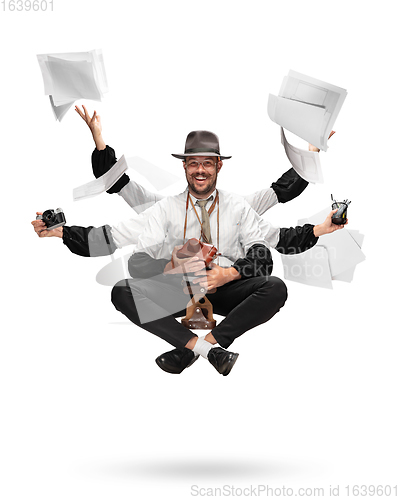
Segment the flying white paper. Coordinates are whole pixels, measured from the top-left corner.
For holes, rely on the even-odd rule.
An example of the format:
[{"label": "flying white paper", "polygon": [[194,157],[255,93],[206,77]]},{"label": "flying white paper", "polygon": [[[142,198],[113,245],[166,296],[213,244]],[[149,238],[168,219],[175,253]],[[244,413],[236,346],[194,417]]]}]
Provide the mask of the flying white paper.
[{"label": "flying white paper", "polygon": [[[365,256],[361,249],[364,236],[357,230],[348,230],[344,228],[330,234],[324,235],[319,238],[318,243],[315,247],[302,253],[291,256],[281,255],[286,279],[309,285],[327,288],[332,288],[332,280],[350,282],[352,281],[356,265],[365,260]],[[309,223],[316,225],[323,222],[331,210],[328,206],[327,208],[312,216],[298,221],[299,226]],[[328,264],[329,274],[329,279],[326,271],[327,269],[326,264]],[[318,250],[321,248],[325,250]]]},{"label": "flying white paper", "polygon": [[[365,256],[358,245],[355,240],[345,228],[344,228],[333,233],[324,235],[319,237],[318,244],[324,246],[328,252],[332,278],[333,277],[353,268],[365,259]],[[316,214],[308,218],[302,219],[297,222],[300,226],[307,223],[314,224],[319,224],[324,221],[331,210],[328,206],[327,208]]]},{"label": "flying white paper", "polygon": [[281,254],[284,272],[284,278],[296,282],[309,285],[332,289],[333,288],[329,264],[329,259],[327,250],[323,246],[315,245],[315,246],[303,253],[292,255]]},{"label": "flying white paper", "polygon": [[64,104],[56,106],[53,101],[53,97],[50,95],[49,97],[53,112],[57,120],[61,121],[62,119],[70,108],[74,103],[74,101],[68,102]]},{"label": "flying white paper", "polygon": [[46,62],[46,66],[53,81],[53,90],[52,94],[55,105],[63,104],[67,101],[85,98],[100,101],[101,99],[101,94],[95,80],[94,72],[92,63],[85,61],[67,61],[49,56]]},{"label": "flying white paper", "polygon": [[297,148],[288,143],[283,129],[281,126],[281,141],[284,147],[287,156],[295,171],[304,179],[312,183],[323,183],[323,176],[320,161],[319,153],[311,151],[303,150]]},{"label": "flying white paper", "polygon": [[278,96],[269,95],[268,106],[268,114],[271,120],[324,151],[328,149],[327,140],[342,106],[347,94],[346,90],[327,83],[290,70],[288,75],[284,79]]},{"label": "flying white paper", "polygon": [[[102,51],[98,49],[87,52],[64,53],[52,54],[41,54],[37,55],[39,64],[42,74],[45,94],[50,96],[53,112],[60,122],[68,110],[77,99],[88,99],[100,101],[104,93],[108,91],[108,86],[106,76]],[[63,107],[68,105],[68,108]]]},{"label": "flying white paper", "polygon": [[[332,276],[332,280],[348,282],[349,283],[353,280],[355,268],[356,266],[353,267],[341,273],[339,273],[334,276]],[[359,247],[361,249],[364,237],[364,235],[360,234],[358,230],[347,230],[348,232],[353,238]]]},{"label": "flying white paper", "polygon": [[95,180],[78,187],[73,190],[73,197],[74,201],[78,201],[87,198],[95,196],[104,192],[112,187],[128,168],[124,155],[123,155],[111,169],[102,176]]}]

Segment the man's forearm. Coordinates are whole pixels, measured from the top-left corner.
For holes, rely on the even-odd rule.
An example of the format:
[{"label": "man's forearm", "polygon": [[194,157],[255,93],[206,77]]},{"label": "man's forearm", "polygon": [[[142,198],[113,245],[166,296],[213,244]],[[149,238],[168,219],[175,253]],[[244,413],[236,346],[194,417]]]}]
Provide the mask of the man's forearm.
[{"label": "man's forearm", "polygon": [[53,236],[61,238],[63,238],[63,226],[60,227],[56,229],[52,231],[54,231],[54,232]]},{"label": "man's forearm", "polygon": [[241,279],[242,276],[241,275],[237,269],[233,267],[228,267],[230,268],[225,268],[225,272],[227,277],[227,279],[226,283],[236,280]]},{"label": "man's forearm", "polygon": [[106,147],[106,145],[103,139],[101,134],[92,134],[96,147],[97,150],[104,150]]},{"label": "man's forearm", "polygon": [[324,229],[321,224],[314,226],[313,231],[315,237],[319,237],[325,234]]}]

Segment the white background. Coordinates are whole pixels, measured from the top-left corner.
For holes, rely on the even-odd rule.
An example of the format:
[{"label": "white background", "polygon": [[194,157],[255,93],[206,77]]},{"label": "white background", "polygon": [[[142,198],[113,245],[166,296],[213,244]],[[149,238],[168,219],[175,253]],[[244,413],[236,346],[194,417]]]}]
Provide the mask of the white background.
[{"label": "white background", "polygon": [[[54,12],[0,12],[2,191],[2,306],[0,368],[1,439],[0,492],[1,499],[101,499],[166,498],[187,499],[226,484],[238,489],[260,485],[276,488],[323,487],[327,498],[330,486],[340,486],[340,498],[346,498],[345,485],[398,485],[399,455],[398,360],[398,167],[398,30],[395,2],[305,1],[134,1],[54,0]],[[101,103],[85,102],[102,116],[104,139],[121,155],[138,155],[180,176],[181,163],[169,154],[182,152],[188,131],[205,128],[219,134],[222,153],[233,157],[225,162],[219,178],[219,187],[245,194],[268,185],[290,167],[280,143],[280,128],[267,117],[268,93],[278,94],[283,77],[292,69],[339,86],[349,91],[327,153],[321,153],[325,184],[311,185],[296,201],[274,207],[266,217],[276,225],[289,226],[329,205],[330,192],[338,199],[350,198],[349,226],[366,234],[363,249],[368,259],[357,267],[352,284],[335,282],[333,291],[287,282],[290,297],[281,312],[268,323],[245,334],[233,344],[240,357],[229,377],[222,377],[203,359],[178,377],[163,373],[153,362],[169,345],[130,324],[110,303],[110,288],[96,283],[95,275],[111,258],[85,259],[71,254],[57,238],[38,239],[30,224],[36,210],[63,207],[69,224],[90,225],[112,224],[131,215],[131,209],[117,196],[104,195],[74,204],[71,189],[92,179],[90,156],[93,146],[89,130],[72,108],[60,124],[54,120],[36,58],[37,53],[83,51],[98,48],[103,50],[110,90]],[[279,254],[274,252],[275,274],[284,277]]]}]

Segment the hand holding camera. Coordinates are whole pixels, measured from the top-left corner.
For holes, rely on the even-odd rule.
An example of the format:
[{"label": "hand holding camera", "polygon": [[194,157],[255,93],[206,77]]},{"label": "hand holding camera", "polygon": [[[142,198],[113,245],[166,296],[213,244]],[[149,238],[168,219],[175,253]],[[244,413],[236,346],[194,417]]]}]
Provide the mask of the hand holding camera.
[{"label": "hand holding camera", "polygon": [[44,212],[36,212],[36,220],[32,221],[31,223],[39,237],[50,237],[54,236],[62,238],[63,234],[63,226],[65,225],[66,221],[64,214],[60,208],[54,210],[47,210]]},{"label": "hand holding camera", "polygon": [[164,269],[164,273],[170,274],[174,274],[193,273],[200,270],[205,268],[205,263],[200,253],[199,254],[185,257],[178,257],[177,254],[181,252],[182,246],[175,246],[172,253],[171,260]]}]

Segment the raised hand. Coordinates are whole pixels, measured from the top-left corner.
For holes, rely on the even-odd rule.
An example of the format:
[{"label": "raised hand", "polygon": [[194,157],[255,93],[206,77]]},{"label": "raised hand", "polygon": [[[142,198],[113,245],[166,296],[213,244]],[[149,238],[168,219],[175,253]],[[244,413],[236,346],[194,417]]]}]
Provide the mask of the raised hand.
[{"label": "raised hand", "polygon": [[100,116],[99,115],[98,116],[96,111],[94,111],[93,115],[91,118],[85,106],[83,104],[82,106],[83,110],[82,112],[76,104],[75,109],[75,111],[78,113],[88,126],[92,133],[93,134],[101,134],[102,132],[102,128]]},{"label": "raised hand", "polygon": [[88,126],[91,132],[97,148],[99,150],[105,149],[106,146],[102,137],[102,128],[101,119],[95,110],[92,117],[89,114],[85,106],[82,104],[83,112],[76,104],[75,110]]}]

